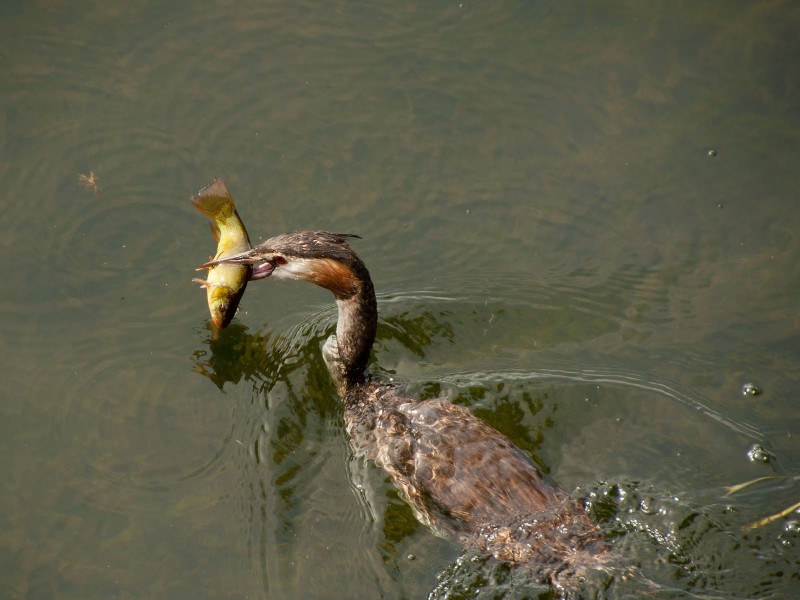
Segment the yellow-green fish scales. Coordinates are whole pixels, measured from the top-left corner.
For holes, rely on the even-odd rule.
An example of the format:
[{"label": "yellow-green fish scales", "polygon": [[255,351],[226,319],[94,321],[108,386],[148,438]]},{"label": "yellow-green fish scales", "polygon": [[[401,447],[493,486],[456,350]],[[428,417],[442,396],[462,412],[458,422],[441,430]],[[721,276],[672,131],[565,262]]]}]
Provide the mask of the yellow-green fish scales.
[{"label": "yellow-green fish scales", "polygon": [[[218,243],[214,260],[249,250],[251,246],[248,234],[237,212],[232,198],[222,179],[215,179],[210,185],[191,198],[192,205],[199,211],[211,219],[211,228]],[[221,264],[210,268],[206,280],[194,279],[206,288],[208,305],[212,320],[218,328],[224,328],[229,324],[237,310],[239,302],[244,292],[252,270],[250,266],[233,264]]]}]

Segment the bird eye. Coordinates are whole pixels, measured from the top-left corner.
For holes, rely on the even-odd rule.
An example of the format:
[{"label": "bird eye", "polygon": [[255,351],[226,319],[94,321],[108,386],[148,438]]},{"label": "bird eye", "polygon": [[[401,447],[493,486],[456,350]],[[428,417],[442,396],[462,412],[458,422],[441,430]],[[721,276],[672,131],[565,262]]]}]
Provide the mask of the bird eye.
[{"label": "bird eye", "polygon": [[285,258],[281,256],[276,256],[274,260],[279,265],[285,265],[287,262]]}]

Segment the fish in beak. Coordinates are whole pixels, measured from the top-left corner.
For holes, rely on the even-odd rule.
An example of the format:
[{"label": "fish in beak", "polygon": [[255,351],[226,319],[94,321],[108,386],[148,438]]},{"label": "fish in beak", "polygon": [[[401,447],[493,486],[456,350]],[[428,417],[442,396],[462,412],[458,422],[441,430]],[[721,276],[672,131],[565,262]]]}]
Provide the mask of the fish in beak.
[{"label": "fish in beak", "polygon": [[197,268],[198,270],[212,268],[217,268],[223,265],[236,265],[245,266],[250,269],[249,281],[263,279],[269,277],[273,272],[276,266],[274,261],[264,256],[256,249],[252,249],[247,251],[232,255],[216,258],[201,265]]},{"label": "fish in beak", "polygon": [[224,261],[228,257],[237,257],[250,251],[251,246],[247,232],[237,212],[232,198],[222,179],[215,179],[212,183],[190,199],[192,205],[211,220],[211,230],[218,244],[214,260],[200,267],[209,271],[205,280],[192,279],[206,289],[209,311],[214,324],[219,328],[224,328],[229,324],[236,312],[240,301],[253,270],[250,264]]}]

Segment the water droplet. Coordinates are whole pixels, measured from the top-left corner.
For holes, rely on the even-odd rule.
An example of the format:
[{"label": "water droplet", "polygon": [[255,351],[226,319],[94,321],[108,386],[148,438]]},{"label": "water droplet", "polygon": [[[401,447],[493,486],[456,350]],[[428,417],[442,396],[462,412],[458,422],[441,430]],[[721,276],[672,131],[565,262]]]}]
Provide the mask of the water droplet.
[{"label": "water droplet", "polygon": [[752,383],[747,382],[742,387],[742,395],[747,396],[756,396],[761,394],[762,390]]},{"label": "water droplet", "polygon": [[789,520],[784,525],[783,531],[778,536],[778,541],[780,545],[787,548],[792,548],[795,544],[797,539],[800,538],[800,523],[796,520]]},{"label": "water droplet", "polygon": [[748,458],[751,462],[755,462],[768,463],[774,458],[772,454],[765,449],[759,444],[753,444],[750,448],[747,453]]}]

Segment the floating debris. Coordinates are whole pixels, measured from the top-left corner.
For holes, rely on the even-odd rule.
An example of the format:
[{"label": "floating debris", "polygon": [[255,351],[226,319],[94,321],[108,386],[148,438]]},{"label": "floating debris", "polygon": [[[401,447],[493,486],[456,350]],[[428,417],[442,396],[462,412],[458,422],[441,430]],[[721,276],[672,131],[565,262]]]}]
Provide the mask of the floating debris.
[{"label": "floating debris", "polygon": [[781,518],[800,508],[800,502],[795,504],[780,512],[756,521],[742,528],[747,531],[761,527]]},{"label": "floating debris", "polygon": [[773,475],[771,476],[763,476],[749,481],[734,485],[726,487],[725,496],[729,496],[751,485],[764,481],[777,478],[781,478],[784,476],[778,475]]},{"label": "floating debris", "polygon": [[95,194],[99,194],[101,190],[98,184],[98,179],[92,170],[88,175],[83,174],[79,174],[78,177],[79,181],[83,184],[84,188],[91,191]]}]

